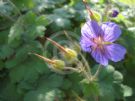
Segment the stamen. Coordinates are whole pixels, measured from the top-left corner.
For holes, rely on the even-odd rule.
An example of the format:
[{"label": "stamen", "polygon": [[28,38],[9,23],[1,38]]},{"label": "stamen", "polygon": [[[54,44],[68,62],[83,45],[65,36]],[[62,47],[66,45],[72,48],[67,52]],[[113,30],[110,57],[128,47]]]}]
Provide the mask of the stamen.
[{"label": "stamen", "polygon": [[112,44],[112,42],[103,42],[104,45],[108,45]]}]

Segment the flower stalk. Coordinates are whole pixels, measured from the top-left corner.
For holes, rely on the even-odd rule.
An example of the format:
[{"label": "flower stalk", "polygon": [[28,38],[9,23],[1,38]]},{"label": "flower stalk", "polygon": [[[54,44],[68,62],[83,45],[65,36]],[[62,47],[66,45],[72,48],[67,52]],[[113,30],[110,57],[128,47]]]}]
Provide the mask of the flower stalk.
[{"label": "flower stalk", "polygon": [[46,62],[50,64],[54,64],[55,62],[52,60],[40,55],[36,53],[31,53],[33,54]]},{"label": "flower stalk", "polygon": [[52,60],[40,55],[36,53],[31,53],[40,58],[51,65],[56,69],[61,69],[59,70],[64,69],[65,65],[65,62],[61,60],[56,59]]},{"label": "flower stalk", "polygon": [[86,9],[91,17],[92,15],[93,17],[93,14],[89,6],[88,5],[88,4],[86,0],[82,0],[84,4]]},{"label": "flower stalk", "polygon": [[92,77],[92,81],[96,79],[97,78],[102,67],[102,65],[100,63],[96,72]]},{"label": "flower stalk", "polygon": [[45,38],[49,41],[59,49],[63,52],[66,53],[67,53],[67,52],[64,47],[59,44],[58,43],[54,41],[49,38]]},{"label": "flower stalk", "polygon": [[100,19],[100,15],[96,12],[91,10],[86,0],[82,0],[83,4],[84,4],[87,11],[91,19],[92,20],[99,21]]},{"label": "flower stalk", "polygon": [[50,39],[51,38],[45,38],[49,41],[54,45],[61,51],[63,56],[64,56],[65,59],[69,61],[69,60],[73,61],[72,60],[76,59],[77,55],[76,51],[72,50],[74,49],[66,48],[62,46],[56,42]]}]

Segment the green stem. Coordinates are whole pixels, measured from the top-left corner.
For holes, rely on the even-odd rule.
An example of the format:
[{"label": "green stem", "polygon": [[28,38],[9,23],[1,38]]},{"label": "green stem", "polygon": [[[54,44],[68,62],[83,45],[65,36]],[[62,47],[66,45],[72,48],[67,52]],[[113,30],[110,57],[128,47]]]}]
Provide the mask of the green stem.
[{"label": "green stem", "polygon": [[64,69],[71,70],[78,73],[80,72],[78,69],[70,67],[64,67]]},{"label": "green stem", "polygon": [[[88,73],[86,69],[83,65],[82,62],[78,60],[79,61],[75,63],[81,63],[79,65],[81,71],[86,78],[90,81],[91,81],[91,77],[92,77],[89,73],[89,71]],[[77,64],[77,65],[78,65],[79,64]]]},{"label": "green stem", "polygon": [[102,65],[100,64],[96,72],[92,78],[93,80],[97,78],[102,67]]},{"label": "green stem", "polygon": [[12,1],[8,0],[9,3],[16,9],[20,16],[22,15],[20,11]]},{"label": "green stem", "polygon": [[99,101],[99,97],[97,96],[95,96],[95,101]]},{"label": "green stem", "polygon": [[86,70],[83,70],[84,77],[85,75],[86,77],[90,82],[91,80],[91,76],[87,74],[89,73],[86,72]]},{"label": "green stem", "polygon": [[91,77],[91,70],[89,65],[87,61],[84,56],[80,53],[81,56],[86,68],[87,68],[89,74]]},{"label": "green stem", "polygon": [[15,22],[15,20],[9,16],[5,14],[4,15],[1,11],[0,14],[0,16],[2,16],[12,21],[13,22]]}]

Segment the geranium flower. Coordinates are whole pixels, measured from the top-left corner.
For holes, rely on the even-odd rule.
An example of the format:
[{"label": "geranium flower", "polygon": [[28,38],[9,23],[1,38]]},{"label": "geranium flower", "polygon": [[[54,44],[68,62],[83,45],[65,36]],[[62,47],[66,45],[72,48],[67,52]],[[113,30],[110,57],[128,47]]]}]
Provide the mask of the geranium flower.
[{"label": "geranium flower", "polygon": [[116,10],[113,10],[112,13],[113,14],[110,16],[114,17],[118,17],[116,16],[120,13]]},{"label": "geranium flower", "polygon": [[92,56],[96,61],[97,62],[105,66],[108,65],[108,60],[113,60],[111,61],[117,62],[125,58],[124,57],[124,56],[126,52],[126,49],[122,46],[118,44],[114,43],[114,41],[118,39],[121,34],[121,31],[118,25],[112,22],[109,22],[103,23],[100,27],[96,21],[90,21],[90,20],[86,22],[83,26],[81,30],[81,35],[80,44],[83,51],[91,53]]},{"label": "geranium flower", "polygon": [[108,13],[110,17],[117,17],[119,13],[119,11],[114,9],[112,11],[111,9]]}]

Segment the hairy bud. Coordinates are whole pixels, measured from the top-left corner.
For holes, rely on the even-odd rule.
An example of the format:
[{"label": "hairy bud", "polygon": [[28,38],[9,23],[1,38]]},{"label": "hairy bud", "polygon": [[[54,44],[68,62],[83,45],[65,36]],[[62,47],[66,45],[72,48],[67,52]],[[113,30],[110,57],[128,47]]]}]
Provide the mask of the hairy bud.
[{"label": "hairy bud", "polygon": [[65,48],[66,52],[67,53],[63,53],[64,58],[67,60],[71,60],[71,61],[75,59],[77,56],[76,50],[75,52],[74,50],[67,48]]},{"label": "hairy bud", "polygon": [[47,40],[51,42],[51,43],[57,47],[58,47],[58,48],[62,53],[62,54],[66,60],[72,61],[73,60],[77,57],[77,55],[76,51],[69,48],[66,48],[62,46],[56,42],[48,38],[46,38]]},{"label": "hairy bud", "polygon": [[109,16],[112,17],[117,17],[119,13],[118,10],[112,10],[110,11],[109,12]]},{"label": "hairy bud", "polygon": [[64,69],[65,65],[65,62],[61,60],[52,60],[55,62],[51,65],[56,69]]},{"label": "hairy bud", "polygon": [[45,57],[35,53],[31,53],[33,54],[46,62],[52,66],[53,68],[58,69],[64,69],[65,66],[65,62],[61,60],[55,59],[49,59]]}]

